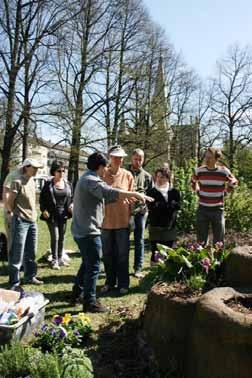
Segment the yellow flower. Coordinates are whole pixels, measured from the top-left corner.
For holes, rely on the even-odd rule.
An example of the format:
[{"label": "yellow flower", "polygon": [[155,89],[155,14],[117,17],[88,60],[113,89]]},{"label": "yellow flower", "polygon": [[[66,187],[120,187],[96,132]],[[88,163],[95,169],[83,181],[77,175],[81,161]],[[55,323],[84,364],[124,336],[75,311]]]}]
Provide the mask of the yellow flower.
[{"label": "yellow flower", "polygon": [[63,318],[63,322],[62,323],[66,325],[70,324],[69,323],[72,319],[72,315],[70,313],[66,313]]},{"label": "yellow flower", "polygon": [[77,319],[82,321],[83,324],[86,324],[84,323],[90,324],[90,322],[91,322],[89,317],[87,316],[82,312],[81,312],[79,313],[78,314]]}]

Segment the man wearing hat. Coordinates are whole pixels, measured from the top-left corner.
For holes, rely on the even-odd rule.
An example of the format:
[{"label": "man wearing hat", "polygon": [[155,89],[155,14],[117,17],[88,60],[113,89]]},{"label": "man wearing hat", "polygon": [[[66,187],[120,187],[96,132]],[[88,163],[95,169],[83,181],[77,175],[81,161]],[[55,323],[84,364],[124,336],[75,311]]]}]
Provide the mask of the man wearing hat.
[{"label": "man wearing hat", "polygon": [[[129,284],[129,227],[131,208],[129,203],[124,200],[119,200],[114,203],[107,204],[105,207],[105,216],[103,222],[102,231],[103,253],[104,263],[106,275],[106,283],[102,290],[104,292],[114,289],[116,285],[120,294],[125,294],[128,292]],[[110,165],[105,172],[104,179],[106,183],[114,188],[120,189],[126,191],[133,191],[134,187],[134,179],[131,173],[127,170],[121,167],[123,162],[123,158],[127,155],[121,146],[117,145],[110,148],[108,152],[110,161]]]},{"label": "man wearing hat", "polygon": [[44,283],[36,278],[37,268],[35,260],[35,256],[37,240],[37,226],[36,221],[37,217],[36,208],[36,190],[35,183],[33,178],[36,174],[38,169],[44,167],[41,163],[34,159],[29,158],[24,160],[21,171],[14,179],[11,184],[10,191],[7,202],[7,212],[10,218],[12,218],[12,226],[11,230],[12,234],[12,243],[9,255],[9,279],[12,289],[20,285],[20,269],[23,263],[24,269],[24,278],[26,283],[39,285]]}]

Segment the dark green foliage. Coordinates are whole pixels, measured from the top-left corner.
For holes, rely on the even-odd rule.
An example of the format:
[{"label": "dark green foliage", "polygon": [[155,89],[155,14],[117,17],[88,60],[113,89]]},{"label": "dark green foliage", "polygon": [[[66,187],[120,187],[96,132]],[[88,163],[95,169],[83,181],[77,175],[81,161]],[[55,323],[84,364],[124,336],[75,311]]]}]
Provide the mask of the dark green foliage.
[{"label": "dark green foliage", "polygon": [[39,361],[30,361],[30,377],[33,378],[61,378],[60,369],[60,361],[59,357],[55,354],[44,354],[42,352]]},{"label": "dark green foliage", "polygon": [[94,376],[92,362],[85,354],[83,350],[78,349],[66,348],[62,351],[62,357],[61,357],[55,353],[42,353],[39,349],[25,346],[19,343],[2,347],[0,354],[0,378],[18,378],[22,377],[37,378],[93,378]]},{"label": "dark green foliage", "polygon": [[226,197],[225,204],[226,225],[227,229],[229,229],[241,232],[246,232],[252,229],[252,221],[251,223],[252,215],[252,192],[244,182],[240,181],[238,188],[231,194]]},{"label": "dark green foliage", "polygon": [[27,363],[29,358],[30,350],[25,348],[18,343],[10,346],[5,346],[1,348],[0,355],[0,377],[9,378],[25,377],[25,376],[29,375],[29,364]]},{"label": "dark green foliage", "polygon": [[181,209],[178,214],[177,222],[177,226],[178,230],[184,232],[188,232],[192,231],[195,227],[196,221],[197,197],[193,191],[191,187],[191,179],[195,165],[193,161],[189,161],[185,168],[181,167],[179,168],[175,168],[174,173],[174,187],[180,191],[181,197]]}]

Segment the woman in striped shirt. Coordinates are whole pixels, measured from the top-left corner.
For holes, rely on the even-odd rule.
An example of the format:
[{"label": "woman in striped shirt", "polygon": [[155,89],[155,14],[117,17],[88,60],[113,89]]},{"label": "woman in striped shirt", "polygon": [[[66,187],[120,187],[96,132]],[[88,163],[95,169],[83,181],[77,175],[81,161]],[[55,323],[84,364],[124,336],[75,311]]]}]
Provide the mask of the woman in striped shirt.
[{"label": "woman in striped shirt", "polygon": [[197,236],[198,242],[205,244],[207,243],[208,239],[209,226],[211,225],[213,233],[213,243],[224,242],[225,227],[224,210],[224,196],[231,191],[237,186],[238,182],[227,167],[217,164],[221,156],[221,151],[210,146],[205,153],[205,165],[196,168],[194,175],[192,177],[192,186],[199,198],[199,205],[197,213]]}]

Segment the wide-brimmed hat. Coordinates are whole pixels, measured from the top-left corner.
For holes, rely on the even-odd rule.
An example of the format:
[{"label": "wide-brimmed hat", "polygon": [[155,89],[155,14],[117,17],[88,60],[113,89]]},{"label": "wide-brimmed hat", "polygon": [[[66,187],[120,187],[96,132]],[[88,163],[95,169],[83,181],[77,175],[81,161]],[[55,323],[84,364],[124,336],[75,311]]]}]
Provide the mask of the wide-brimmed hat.
[{"label": "wide-brimmed hat", "polygon": [[108,151],[108,155],[111,156],[122,157],[126,157],[127,155],[123,148],[119,145],[114,145],[116,146],[112,146]]},{"label": "wide-brimmed hat", "polygon": [[22,164],[22,167],[33,166],[31,167],[38,168],[43,168],[43,164],[36,160],[31,158],[28,158],[24,160]]}]

